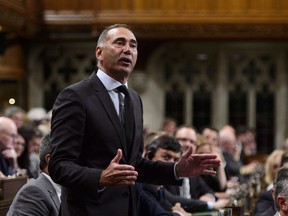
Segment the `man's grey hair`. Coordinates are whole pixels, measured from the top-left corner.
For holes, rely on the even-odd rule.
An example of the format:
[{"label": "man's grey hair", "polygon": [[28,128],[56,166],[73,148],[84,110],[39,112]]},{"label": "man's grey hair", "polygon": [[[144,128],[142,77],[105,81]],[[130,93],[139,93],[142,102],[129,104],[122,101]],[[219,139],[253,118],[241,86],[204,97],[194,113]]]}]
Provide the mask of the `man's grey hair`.
[{"label": "man's grey hair", "polygon": [[19,112],[21,113],[25,113],[25,112],[21,107],[17,106],[9,106],[4,110],[4,114],[3,112],[4,116],[11,118],[9,117],[12,117],[15,113]]},{"label": "man's grey hair", "polygon": [[104,44],[107,39],[107,35],[110,30],[116,28],[122,28],[120,27],[128,29],[132,31],[131,28],[132,27],[130,27],[126,24],[115,24],[108,26],[103,30],[98,39],[97,46],[98,47],[99,47],[103,46],[103,42]]},{"label": "man's grey hair", "polygon": [[275,198],[274,198],[276,209],[279,210],[280,208],[277,203],[277,197],[281,196],[285,196],[283,197],[288,198],[288,168],[284,167],[280,168],[276,176],[274,186],[275,194]]},{"label": "man's grey hair", "polygon": [[42,170],[48,165],[45,159],[46,155],[51,153],[51,148],[50,133],[49,133],[45,135],[44,135],[41,140],[39,152],[40,165],[39,165],[41,170]]}]

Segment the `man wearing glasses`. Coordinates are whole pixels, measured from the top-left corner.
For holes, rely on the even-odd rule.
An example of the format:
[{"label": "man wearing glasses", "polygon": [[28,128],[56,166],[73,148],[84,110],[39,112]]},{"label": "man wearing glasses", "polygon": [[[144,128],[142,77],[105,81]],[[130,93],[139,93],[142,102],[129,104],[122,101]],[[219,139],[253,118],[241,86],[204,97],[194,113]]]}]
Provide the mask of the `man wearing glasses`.
[{"label": "man wearing glasses", "polygon": [[17,129],[16,125],[12,119],[5,117],[0,117],[0,167],[1,174],[0,172],[0,177],[11,176],[16,173],[15,172],[17,167],[17,154],[14,148],[14,144],[15,144],[17,136]]}]

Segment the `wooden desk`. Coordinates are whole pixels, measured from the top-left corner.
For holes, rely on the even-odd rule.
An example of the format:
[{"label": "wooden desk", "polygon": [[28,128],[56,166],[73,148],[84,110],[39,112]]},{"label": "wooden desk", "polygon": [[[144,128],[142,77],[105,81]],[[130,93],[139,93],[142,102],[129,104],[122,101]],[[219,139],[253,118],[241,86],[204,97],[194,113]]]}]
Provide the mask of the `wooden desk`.
[{"label": "wooden desk", "polygon": [[20,176],[18,177],[8,178],[4,178],[0,179],[0,216],[6,216],[6,215],[11,204],[15,196],[18,191],[23,185],[27,183],[27,177]]}]

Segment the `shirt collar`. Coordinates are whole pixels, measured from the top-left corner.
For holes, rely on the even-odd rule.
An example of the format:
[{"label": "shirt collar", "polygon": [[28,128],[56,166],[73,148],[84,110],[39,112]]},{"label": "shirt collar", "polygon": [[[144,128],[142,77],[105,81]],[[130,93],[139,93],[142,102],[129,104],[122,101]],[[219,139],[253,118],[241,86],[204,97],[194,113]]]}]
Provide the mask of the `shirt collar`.
[{"label": "shirt collar", "polygon": [[[97,75],[98,77],[101,81],[105,87],[108,91],[111,91],[117,88],[119,86],[123,84],[118,81],[114,79],[101,70],[99,69],[98,68]],[[128,86],[127,81],[124,85],[128,88]]]},{"label": "shirt collar", "polygon": [[42,172],[45,177],[50,181],[54,188],[60,201],[61,201],[61,197],[60,199],[61,195],[61,186],[53,181],[50,176],[43,172]]}]

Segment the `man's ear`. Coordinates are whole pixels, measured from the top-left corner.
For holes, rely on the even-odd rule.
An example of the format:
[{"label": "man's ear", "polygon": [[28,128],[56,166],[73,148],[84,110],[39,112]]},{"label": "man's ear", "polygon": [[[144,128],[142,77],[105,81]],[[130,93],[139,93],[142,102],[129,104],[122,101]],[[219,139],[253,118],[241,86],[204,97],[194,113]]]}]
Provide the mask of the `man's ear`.
[{"label": "man's ear", "polygon": [[45,160],[48,165],[49,162],[51,157],[50,154],[46,154],[45,156]]},{"label": "man's ear", "polygon": [[103,59],[102,52],[102,48],[100,47],[96,47],[96,49],[95,54],[98,61],[104,60]]},{"label": "man's ear", "polygon": [[288,207],[286,204],[286,198],[282,196],[278,196],[277,199],[277,203],[280,209],[284,211],[287,211]]}]

